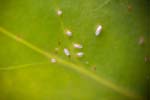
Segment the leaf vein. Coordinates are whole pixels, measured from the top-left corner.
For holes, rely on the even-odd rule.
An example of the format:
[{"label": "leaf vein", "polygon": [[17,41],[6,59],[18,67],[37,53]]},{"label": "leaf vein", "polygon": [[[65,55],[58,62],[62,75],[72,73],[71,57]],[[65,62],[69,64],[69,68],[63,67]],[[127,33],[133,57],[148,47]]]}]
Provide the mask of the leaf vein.
[{"label": "leaf vein", "polygon": [[13,39],[24,45],[29,48],[41,54],[49,59],[54,58],[56,58],[58,62],[59,63],[65,66],[78,72],[94,80],[100,84],[117,92],[121,94],[130,98],[136,99],[138,100],[142,100],[142,97],[137,94],[134,93],[130,91],[123,89],[125,88],[120,87],[117,85],[99,76],[95,74],[90,71],[87,70],[82,66],[77,65],[71,62],[69,62],[65,60],[61,59],[61,58],[51,54],[41,49],[25,40],[17,36],[11,32],[8,31],[2,27],[0,27],[0,32]]}]

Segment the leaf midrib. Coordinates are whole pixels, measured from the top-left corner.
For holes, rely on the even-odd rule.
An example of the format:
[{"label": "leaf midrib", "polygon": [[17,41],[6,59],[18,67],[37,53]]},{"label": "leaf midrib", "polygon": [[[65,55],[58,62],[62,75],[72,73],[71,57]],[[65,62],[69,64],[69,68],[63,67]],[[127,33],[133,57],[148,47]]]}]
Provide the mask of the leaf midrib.
[{"label": "leaf midrib", "polygon": [[107,87],[108,88],[109,88],[121,94],[130,98],[139,100],[143,100],[143,97],[130,91],[125,90],[124,88],[120,87],[117,85],[99,76],[94,73],[91,72],[87,70],[82,66],[77,65],[71,62],[64,60],[57,56],[47,52],[38,47],[23,39],[17,36],[9,31],[8,31],[2,27],[0,27],[0,32],[15,40],[20,43],[33,50],[36,52],[40,53],[41,54],[47,58],[49,59],[54,58],[58,59],[57,60],[57,63],[64,65],[69,68],[74,70],[92,79],[93,80],[94,80],[98,83]]}]

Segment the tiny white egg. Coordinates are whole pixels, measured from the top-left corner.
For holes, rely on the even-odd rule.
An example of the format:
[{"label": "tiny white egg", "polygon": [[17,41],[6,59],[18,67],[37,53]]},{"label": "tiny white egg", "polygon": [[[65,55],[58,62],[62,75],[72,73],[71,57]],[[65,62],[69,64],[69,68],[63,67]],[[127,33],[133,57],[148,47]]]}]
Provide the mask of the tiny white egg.
[{"label": "tiny white egg", "polygon": [[145,39],[144,38],[142,35],[139,39],[138,44],[140,45],[144,44]]},{"label": "tiny white egg", "polygon": [[56,59],[54,58],[52,58],[51,61],[52,63],[56,63]]},{"label": "tiny white egg", "polygon": [[62,15],[62,10],[57,10],[57,15],[60,16]]},{"label": "tiny white egg", "polygon": [[55,51],[59,51],[59,48],[55,48]]},{"label": "tiny white egg", "polygon": [[79,57],[81,57],[85,54],[82,52],[78,52],[77,55]]}]

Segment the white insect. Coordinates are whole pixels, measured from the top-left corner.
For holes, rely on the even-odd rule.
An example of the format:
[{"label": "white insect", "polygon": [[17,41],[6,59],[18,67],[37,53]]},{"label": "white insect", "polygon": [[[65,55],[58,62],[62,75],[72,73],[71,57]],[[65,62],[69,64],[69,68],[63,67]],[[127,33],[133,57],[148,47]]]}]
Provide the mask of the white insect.
[{"label": "white insect", "polygon": [[78,52],[77,55],[79,57],[81,57],[85,54],[82,52]]},{"label": "white insect", "polygon": [[72,36],[72,32],[68,30],[67,29],[66,34],[67,36],[71,37]]},{"label": "white insect", "polygon": [[80,44],[75,43],[73,44],[74,48],[81,49],[84,47]]},{"label": "white insect", "polygon": [[70,56],[70,53],[68,49],[66,48],[64,48],[64,52],[66,56]]},{"label": "white insect", "polygon": [[96,36],[100,35],[100,34],[102,30],[102,26],[100,25],[99,25],[96,30],[95,34]]},{"label": "white insect", "polygon": [[57,10],[57,15],[60,16],[62,15],[62,10]]},{"label": "white insect", "polygon": [[56,59],[54,58],[52,58],[51,61],[52,63],[56,63]]}]

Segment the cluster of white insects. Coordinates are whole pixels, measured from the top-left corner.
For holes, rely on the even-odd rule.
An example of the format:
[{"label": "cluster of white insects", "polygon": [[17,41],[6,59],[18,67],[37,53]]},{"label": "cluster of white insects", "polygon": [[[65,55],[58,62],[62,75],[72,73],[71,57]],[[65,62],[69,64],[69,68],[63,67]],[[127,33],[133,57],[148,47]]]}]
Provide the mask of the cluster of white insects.
[{"label": "cluster of white insects", "polygon": [[[99,36],[102,30],[102,25],[98,25],[95,32],[95,36]],[[83,45],[78,43],[73,43],[73,47],[76,49],[82,49],[83,47]],[[65,55],[69,57],[70,56],[71,56],[70,52],[68,48],[64,48],[63,51]],[[69,30],[66,30],[65,33],[68,37],[72,37],[73,33]],[[77,51],[76,56],[80,58],[84,56],[84,52],[78,52]],[[62,10],[58,9],[56,13],[57,13],[58,16],[62,16],[63,12]],[[54,58],[52,58],[51,61],[52,63],[56,63],[56,59]],[[86,61],[86,65],[87,64],[90,62]],[[58,48],[56,48],[54,49],[58,51]]]},{"label": "cluster of white insects", "polygon": [[[103,29],[102,25],[99,24],[96,29],[95,31],[95,35],[96,37],[100,35],[102,31],[102,27]],[[75,49],[79,49],[80,51],[83,47],[83,45],[78,43],[73,43],[74,50]],[[68,48],[64,48],[63,51],[66,56],[70,57],[71,55],[70,50]],[[144,37],[140,37],[138,43],[139,45],[143,45],[145,41]],[[65,33],[68,37],[72,37],[73,33],[69,30],[66,30]],[[79,59],[80,58],[84,56],[84,52],[77,52],[76,55]],[[62,10],[58,9],[56,13],[57,13],[57,16],[62,16],[63,12]],[[145,62],[146,62],[150,61],[150,58],[146,56],[145,58]],[[57,62],[55,58],[52,58],[51,61],[52,63],[56,63]],[[95,68],[97,67],[93,66],[92,69],[94,71],[97,69]],[[87,62],[86,60],[85,64],[89,64],[88,60]],[[55,48],[55,49],[57,52],[59,48]]]}]

